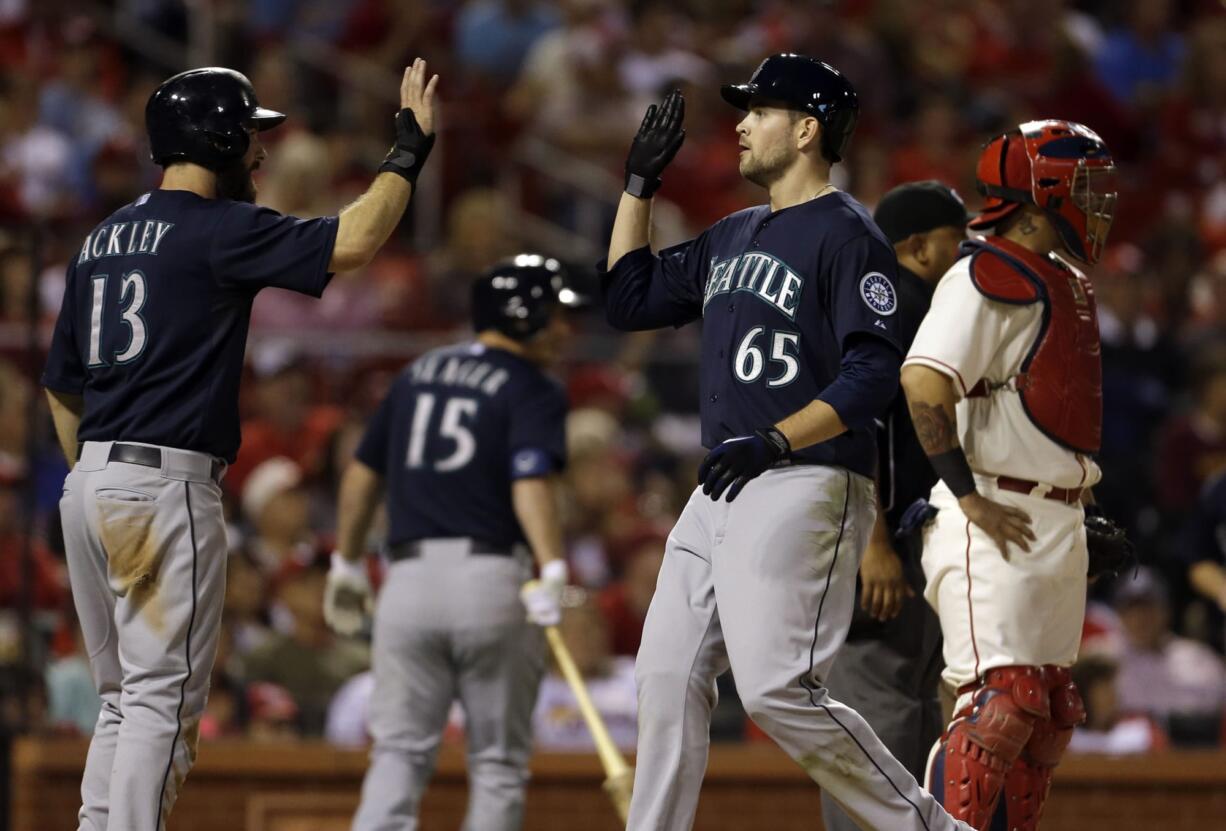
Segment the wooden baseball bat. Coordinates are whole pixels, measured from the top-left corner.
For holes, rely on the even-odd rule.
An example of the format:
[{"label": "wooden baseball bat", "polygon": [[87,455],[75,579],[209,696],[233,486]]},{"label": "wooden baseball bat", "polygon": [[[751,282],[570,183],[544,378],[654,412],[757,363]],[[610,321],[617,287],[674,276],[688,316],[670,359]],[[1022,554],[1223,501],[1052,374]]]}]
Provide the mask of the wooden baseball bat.
[{"label": "wooden baseball bat", "polygon": [[546,626],[545,633],[558,665],[576,698],[582,715],[593,739],[606,776],[604,788],[614,806],[623,825],[627,822],[634,773],[611,738],[603,719],[591,700],[585,683],[559,631],[556,626]]}]

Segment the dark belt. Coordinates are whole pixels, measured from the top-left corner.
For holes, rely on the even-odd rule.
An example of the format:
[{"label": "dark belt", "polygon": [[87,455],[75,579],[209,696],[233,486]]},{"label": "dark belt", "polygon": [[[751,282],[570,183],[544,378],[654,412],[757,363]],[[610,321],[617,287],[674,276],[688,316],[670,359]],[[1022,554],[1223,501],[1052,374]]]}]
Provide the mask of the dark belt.
[{"label": "dark belt", "polygon": [[[116,462],[143,466],[161,469],[163,465],[161,449],[156,447],[118,443],[112,443],[107,462]],[[214,482],[219,483],[225,468],[224,462],[214,458],[211,463],[210,476]]]},{"label": "dark belt", "polygon": [[416,558],[422,554],[426,546],[444,540],[455,543],[467,543],[469,547],[467,554],[471,556],[498,556],[509,557],[514,555],[513,549],[473,538],[460,537],[456,538],[434,538],[427,540],[417,540],[399,543],[390,547],[388,551],[388,560],[397,561]]},{"label": "dark belt", "polygon": [[[1011,477],[1001,476],[997,478],[997,485],[1000,489],[1030,495],[1035,488],[1042,487],[1041,483]],[[1069,505],[1077,504],[1082,501],[1083,488],[1062,488],[1052,487],[1047,493],[1043,494],[1043,498],[1059,501]]]}]

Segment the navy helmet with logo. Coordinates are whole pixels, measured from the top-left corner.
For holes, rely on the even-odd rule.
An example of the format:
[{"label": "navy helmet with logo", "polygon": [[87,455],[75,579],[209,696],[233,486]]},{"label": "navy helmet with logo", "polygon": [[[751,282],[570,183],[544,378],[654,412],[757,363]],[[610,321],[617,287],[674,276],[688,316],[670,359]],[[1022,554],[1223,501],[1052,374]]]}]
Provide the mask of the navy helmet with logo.
[{"label": "navy helmet with logo", "polygon": [[851,83],[835,68],[812,57],[791,53],[780,53],[767,58],[760,64],[746,84],[722,86],[721,93],[725,101],[742,110],[748,110],[753,98],[780,103],[814,116],[822,126],[821,146],[824,157],[833,163],[842,160],[848,149],[858,116],[858,97]]}]

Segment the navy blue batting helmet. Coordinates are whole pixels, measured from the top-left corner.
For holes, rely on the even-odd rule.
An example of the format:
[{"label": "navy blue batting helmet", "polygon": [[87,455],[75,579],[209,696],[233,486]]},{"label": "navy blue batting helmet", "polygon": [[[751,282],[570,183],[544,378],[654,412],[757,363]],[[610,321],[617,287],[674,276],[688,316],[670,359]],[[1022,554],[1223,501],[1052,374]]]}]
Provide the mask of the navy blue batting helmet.
[{"label": "navy blue batting helmet", "polygon": [[851,83],[835,68],[814,58],[792,53],[781,53],[766,58],[757,68],[747,84],[725,85],[720,89],[723,99],[741,110],[748,110],[753,97],[780,103],[814,116],[822,126],[821,147],[824,157],[833,162],[841,161],[846,153],[858,116],[858,97]]},{"label": "navy blue batting helmet", "polygon": [[545,327],[557,307],[577,307],[585,305],[585,299],[567,285],[567,274],[561,264],[555,259],[536,254],[524,253],[500,263],[473,283],[471,299],[471,315],[475,332],[494,329],[516,340],[525,340]]},{"label": "navy blue batting helmet", "polygon": [[160,166],[182,161],[195,163],[214,171],[243,157],[250,144],[249,130],[265,131],[282,123],[286,115],[260,106],[250,81],[240,72],[220,67],[205,67],[182,72],[164,81],[153,93],[147,103],[145,114],[152,158]]}]

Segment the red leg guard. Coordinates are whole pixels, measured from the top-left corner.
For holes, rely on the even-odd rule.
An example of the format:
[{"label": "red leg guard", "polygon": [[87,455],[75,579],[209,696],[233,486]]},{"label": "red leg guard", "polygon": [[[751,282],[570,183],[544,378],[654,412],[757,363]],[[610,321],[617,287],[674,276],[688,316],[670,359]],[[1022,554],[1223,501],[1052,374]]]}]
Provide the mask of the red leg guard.
[{"label": "red leg guard", "polygon": [[1067,668],[1048,665],[1044,669],[1044,681],[1049,693],[1051,705],[1051,716],[1034,723],[1032,734],[1021,755],[1013,764],[1006,775],[1004,784],[1007,824],[1010,831],[1036,831],[1050,787],[1053,773],[1070,741],[1074,727],[1085,719],[1084,705]]},{"label": "red leg guard", "polygon": [[998,667],[988,671],[979,683],[971,704],[959,712],[941,740],[931,785],[950,815],[984,831],[988,828],[1006,780],[1006,775],[1032,738],[1036,721],[1048,718],[1051,708],[1040,667]]}]

